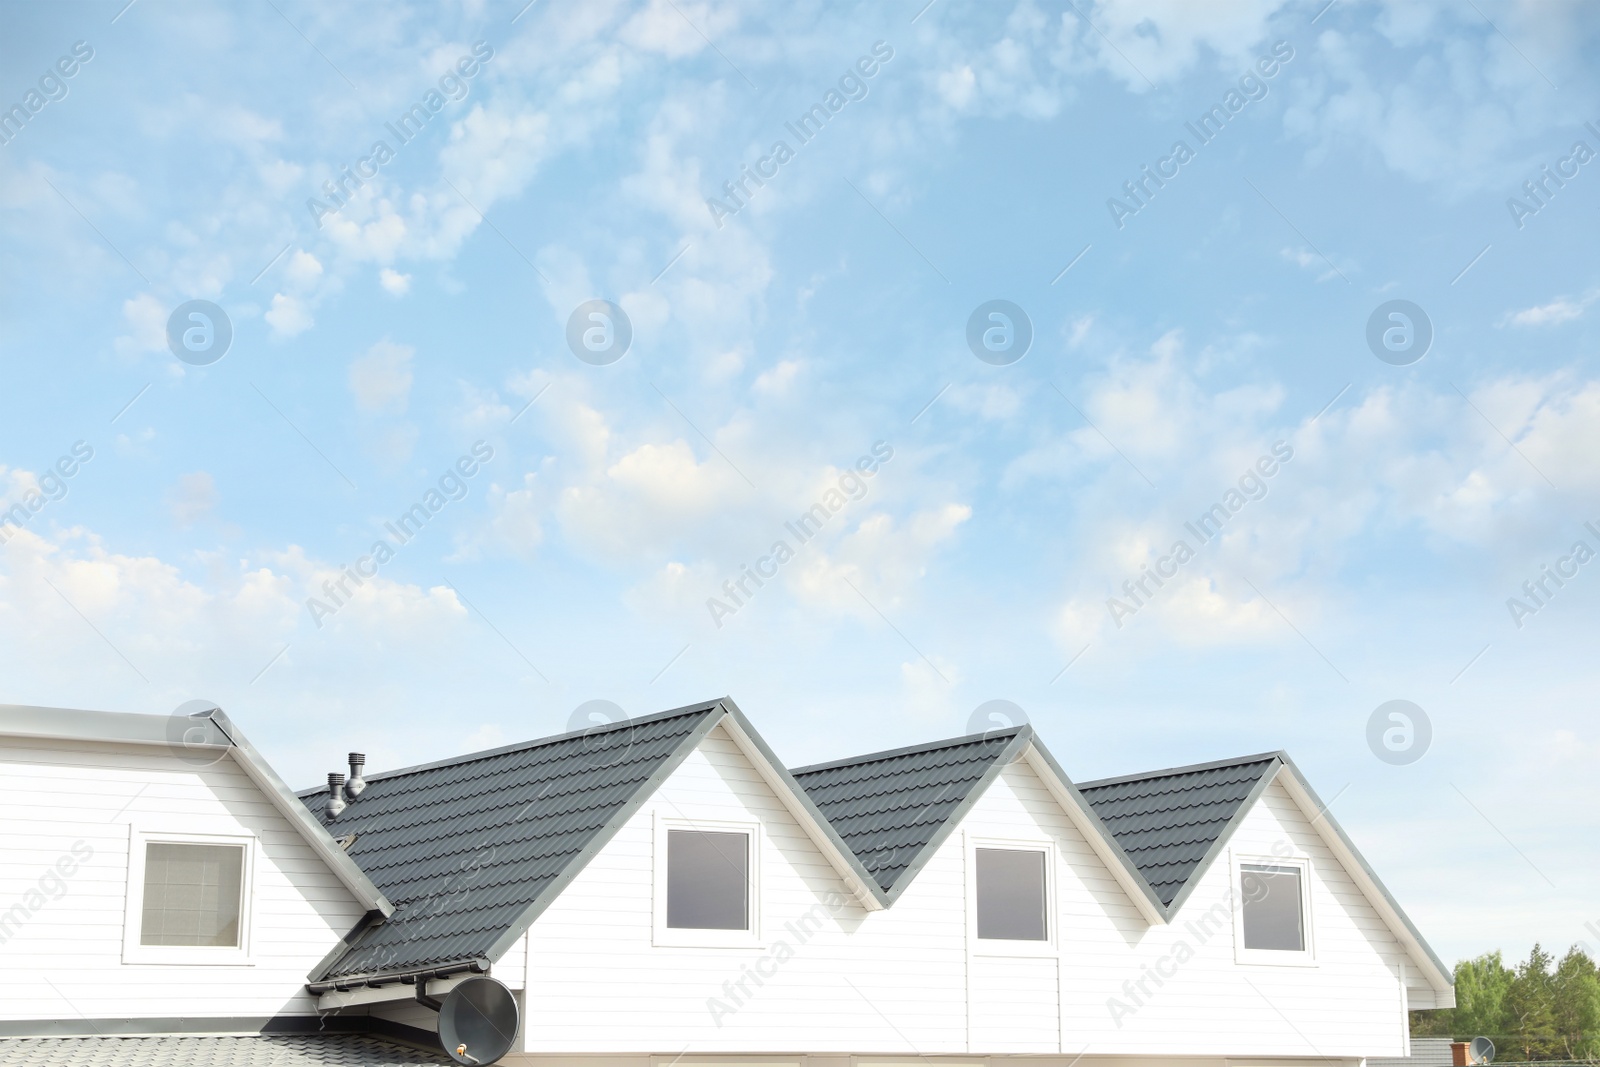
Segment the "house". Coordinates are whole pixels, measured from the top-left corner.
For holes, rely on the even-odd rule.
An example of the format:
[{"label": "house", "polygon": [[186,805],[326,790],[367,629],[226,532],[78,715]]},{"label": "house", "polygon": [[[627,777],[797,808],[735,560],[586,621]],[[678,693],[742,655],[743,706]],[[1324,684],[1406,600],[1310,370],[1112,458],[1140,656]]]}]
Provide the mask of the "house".
[{"label": "house", "polygon": [[978,1065],[1002,1055],[1062,1066],[1341,1063],[1408,1054],[1407,1010],[1453,1005],[1451,977],[1283,752],[1074,784],[1028,725],[787,770],[732,701],[724,699],[395,771],[291,793],[219,709],[189,719],[0,706],[0,1061],[69,1063],[113,1041],[137,1064],[183,1043],[184,1064],[237,1063],[253,1036],[265,1062],[377,1063],[437,1062],[438,998],[484,974],[508,987],[521,1011],[509,1062],[609,1067]]}]

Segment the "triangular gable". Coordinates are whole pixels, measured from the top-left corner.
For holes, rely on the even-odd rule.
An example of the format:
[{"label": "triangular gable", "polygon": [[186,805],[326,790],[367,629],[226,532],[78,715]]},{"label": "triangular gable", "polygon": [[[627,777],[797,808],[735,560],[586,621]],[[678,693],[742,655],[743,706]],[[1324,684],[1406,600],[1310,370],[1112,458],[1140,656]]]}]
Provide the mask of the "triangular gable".
[{"label": "triangular gable", "polygon": [[[348,852],[396,904],[388,921],[361,929],[312,978],[309,987],[314,993],[432,970],[476,964],[482,970],[503,952],[723,716],[720,704],[713,702],[625,721],[600,730],[579,731],[368,777],[365,791],[328,826],[352,839]],[[328,793],[325,789],[301,795],[312,815],[324,819]]]},{"label": "triangular gable", "polygon": [[1287,754],[1281,751],[1083,783],[1079,790],[1143,874],[1162,907],[1163,921],[1172,922],[1213,863],[1224,853],[1229,839],[1273,782],[1279,782],[1414,963],[1443,1008],[1453,1005],[1453,977],[1335,820]]},{"label": "triangular gable", "polygon": [[1008,730],[897,749],[793,769],[793,777],[842,838],[889,901],[902,894],[969,804],[1014,756],[1019,729]]},{"label": "triangular gable", "polygon": [[1029,765],[1149,923],[1161,922],[1160,907],[1144,880],[1028,725],[803,767],[793,772],[796,779],[824,812],[876,880],[889,904],[902,895],[1007,765],[1021,761]]},{"label": "triangular gable", "polygon": [[158,746],[196,767],[231,757],[251,781],[374,919],[391,914],[393,906],[356,863],[341,850],[326,829],[308,814],[303,805],[239,729],[219,708],[211,707],[185,717],[12,705],[0,705],[0,734],[47,739]]},{"label": "triangular gable", "polygon": [[1077,788],[1139,871],[1161,904],[1165,921],[1177,913],[1213,859],[1221,853],[1240,813],[1247,810],[1267,785],[1280,762],[1276,753],[1259,755],[1087,782]]},{"label": "triangular gable", "polygon": [[[1451,977],[1282,752],[1073,785],[1028,725],[786,770],[732,701],[725,699],[371,777],[366,791],[331,826],[354,838],[349,853],[396,904],[392,918],[355,931],[307,986],[317,993],[432,971],[487,967],[510,947],[711,731],[721,725],[869,911],[891,906],[1009,764],[1028,763],[1149,923],[1170,923],[1266,787],[1279,778],[1441,997],[1451,996]],[[310,815],[321,816],[328,796],[322,789],[301,795]]]},{"label": "triangular gable", "polygon": [[859,904],[869,911],[881,910],[889,905],[889,897],[836,827],[792,774],[781,762],[731,699],[724,697],[722,703],[729,714],[722,724],[730,736],[841,877]]},{"label": "triangular gable", "polygon": [[[395,914],[386,922],[359,929],[313,975],[307,987],[316,993],[363,984],[379,984],[425,971],[484,970],[501,957],[711,732],[722,726],[869,910],[883,907],[862,867],[729,698],[369,777],[365,791],[331,825],[353,838],[348,851],[396,901]],[[324,788],[301,795],[312,815],[324,816],[328,794]]]}]

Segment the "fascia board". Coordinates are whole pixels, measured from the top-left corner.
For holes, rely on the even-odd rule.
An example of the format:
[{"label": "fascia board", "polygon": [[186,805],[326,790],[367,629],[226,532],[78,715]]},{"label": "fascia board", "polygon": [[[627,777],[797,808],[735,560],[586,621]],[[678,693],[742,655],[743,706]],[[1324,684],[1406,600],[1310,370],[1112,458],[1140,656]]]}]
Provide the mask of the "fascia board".
[{"label": "fascia board", "polygon": [[1166,909],[1166,921],[1171,922],[1187,901],[1199,887],[1204,875],[1221,856],[1225,855],[1228,844],[1246,817],[1280,773],[1287,758],[1281,751],[1269,755],[1276,762],[1264,770],[1211,846],[1187,878],[1182,888]]},{"label": "fascia board", "polygon": [[868,911],[879,911],[888,907],[888,896],[789,771],[784,767],[762,737],[729,697],[720,701],[729,714],[723,725],[732,739],[850,888],[859,903]]},{"label": "fascia board", "polygon": [[1043,782],[1059,805],[1148,923],[1153,926],[1167,924],[1170,913],[1164,908],[1147,881],[1109,830],[1044,746],[1035,737],[1028,747],[1025,758],[1030,767]]},{"label": "fascia board", "polygon": [[889,905],[903,895],[923,868],[932,860],[944,843],[964,820],[986,791],[1001,775],[1006,767],[1021,757],[1033,738],[1032,726],[1025,725],[1018,728],[1006,746],[994,757],[989,766],[963,799],[932,835],[909,866],[886,895]]},{"label": "fascia board", "polygon": [[240,730],[219,707],[192,717],[198,720],[209,720],[231,741],[233,758],[263,793],[366,908],[387,917],[394,913],[394,906],[337,843],[323,824],[319,822],[281,779]]},{"label": "fascia board", "polygon": [[1445,966],[1334,818],[1298,769],[1287,756],[1280,754],[1284,762],[1283,781],[1287,791],[1382,919],[1389,930],[1404,947],[1427,979],[1431,988],[1438,994],[1454,995],[1453,972]]},{"label": "fascia board", "polygon": [[[0,735],[46,739],[162,746],[190,750],[226,749],[231,741],[209,720],[194,720],[172,716],[0,704]],[[186,735],[196,725],[206,732],[204,738],[191,738]]]}]

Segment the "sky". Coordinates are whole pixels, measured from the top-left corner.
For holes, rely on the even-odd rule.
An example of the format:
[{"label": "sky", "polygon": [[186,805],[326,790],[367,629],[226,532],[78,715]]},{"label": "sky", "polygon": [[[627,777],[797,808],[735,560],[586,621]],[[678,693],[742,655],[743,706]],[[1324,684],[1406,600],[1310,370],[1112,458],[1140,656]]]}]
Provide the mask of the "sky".
[{"label": "sky", "polygon": [[0,43],[0,513],[0,702],[168,714],[196,698],[219,703],[292,785],[309,787],[359,749],[375,771],[567,730],[601,700],[636,715],[730,695],[792,766],[1028,720],[1074,781],[1286,749],[1442,958],[1600,942],[1595,636],[1600,593],[1600,261],[1593,244],[1600,198],[1600,10],[1577,2],[1107,1],[751,5],[695,0],[230,5],[113,2],[5,5]]}]

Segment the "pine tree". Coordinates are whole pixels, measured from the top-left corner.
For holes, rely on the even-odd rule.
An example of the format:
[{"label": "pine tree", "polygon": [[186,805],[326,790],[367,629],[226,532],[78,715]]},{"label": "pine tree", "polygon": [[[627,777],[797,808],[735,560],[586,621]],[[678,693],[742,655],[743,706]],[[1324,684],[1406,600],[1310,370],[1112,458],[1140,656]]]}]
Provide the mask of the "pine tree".
[{"label": "pine tree", "polygon": [[1555,1030],[1560,1040],[1558,1055],[1568,1059],[1600,1059],[1600,967],[1575,945],[1561,961],[1552,979]]},{"label": "pine tree", "polygon": [[1517,1050],[1525,1060],[1554,1058],[1559,1044],[1555,1036],[1554,982],[1551,973],[1552,956],[1537,943],[1533,947],[1527,960],[1518,965],[1506,999],[1512,1025],[1511,1034],[1516,1038]]}]

